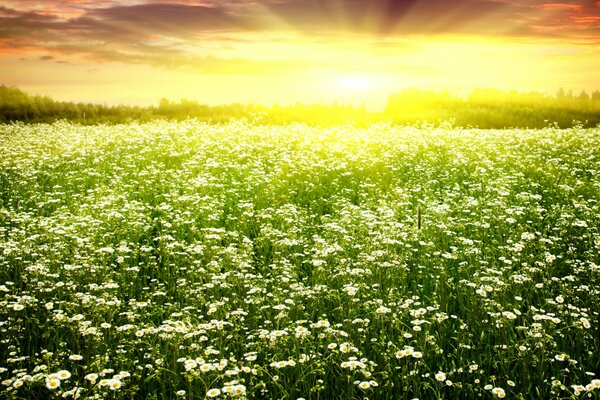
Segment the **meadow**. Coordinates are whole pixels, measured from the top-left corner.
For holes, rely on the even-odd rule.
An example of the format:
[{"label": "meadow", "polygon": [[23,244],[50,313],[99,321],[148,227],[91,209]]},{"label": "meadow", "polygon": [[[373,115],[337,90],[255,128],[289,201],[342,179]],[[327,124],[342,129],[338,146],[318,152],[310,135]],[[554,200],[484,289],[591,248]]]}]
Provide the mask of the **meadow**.
[{"label": "meadow", "polygon": [[191,121],[86,126],[68,123],[0,125],[0,399],[201,399],[206,398],[271,399],[567,399],[600,397],[600,128],[482,130],[441,127],[416,128],[377,124],[363,128],[253,125],[240,122],[213,124]]}]

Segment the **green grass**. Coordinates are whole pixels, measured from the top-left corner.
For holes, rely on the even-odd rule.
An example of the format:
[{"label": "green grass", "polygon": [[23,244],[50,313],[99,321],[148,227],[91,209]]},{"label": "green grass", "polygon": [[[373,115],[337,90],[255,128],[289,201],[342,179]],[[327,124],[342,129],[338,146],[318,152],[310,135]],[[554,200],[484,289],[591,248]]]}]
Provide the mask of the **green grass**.
[{"label": "green grass", "polygon": [[4,398],[201,399],[214,388],[224,397],[259,399],[463,399],[503,397],[520,399],[598,397],[600,366],[599,298],[600,268],[600,129],[480,130],[394,128],[384,124],[365,128],[311,128],[301,125],[270,127],[236,123],[217,125],[189,122],[84,127],[70,124],[0,125],[0,397]]}]

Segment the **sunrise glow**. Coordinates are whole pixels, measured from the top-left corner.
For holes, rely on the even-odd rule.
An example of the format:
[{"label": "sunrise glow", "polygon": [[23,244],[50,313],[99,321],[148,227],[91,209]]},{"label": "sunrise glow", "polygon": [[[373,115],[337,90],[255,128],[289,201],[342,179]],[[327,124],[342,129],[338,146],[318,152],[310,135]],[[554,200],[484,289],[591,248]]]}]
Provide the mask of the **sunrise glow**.
[{"label": "sunrise glow", "polygon": [[388,95],[406,88],[446,89],[461,94],[478,86],[555,93],[561,86],[576,91],[600,88],[599,51],[600,3],[587,1],[457,1],[425,0],[360,2],[341,0],[262,0],[255,2],[194,1],[92,0],[41,1],[0,0],[0,83],[65,100],[139,104],[155,104],[161,97],[194,99],[209,104],[240,102],[278,103],[345,101],[380,109]]}]

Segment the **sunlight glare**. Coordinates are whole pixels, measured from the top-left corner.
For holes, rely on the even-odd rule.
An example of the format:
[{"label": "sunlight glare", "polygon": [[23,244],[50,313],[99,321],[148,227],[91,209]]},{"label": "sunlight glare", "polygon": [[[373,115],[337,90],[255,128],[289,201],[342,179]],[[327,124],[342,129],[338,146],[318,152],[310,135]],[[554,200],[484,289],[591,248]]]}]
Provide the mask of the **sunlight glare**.
[{"label": "sunlight glare", "polygon": [[365,90],[370,88],[373,84],[372,80],[364,76],[354,75],[343,76],[339,81],[339,84],[342,88],[350,90]]}]

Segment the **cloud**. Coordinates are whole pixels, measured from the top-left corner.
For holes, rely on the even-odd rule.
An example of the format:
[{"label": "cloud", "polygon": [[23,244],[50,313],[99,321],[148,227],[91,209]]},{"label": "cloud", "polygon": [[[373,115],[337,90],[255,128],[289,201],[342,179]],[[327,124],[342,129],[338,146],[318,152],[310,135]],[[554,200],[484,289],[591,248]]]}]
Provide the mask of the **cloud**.
[{"label": "cloud", "polygon": [[160,3],[152,3],[129,6],[120,6],[93,10],[86,15],[94,20],[108,22],[112,25],[119,25],[126,26],[131,30],[164,34],[188,34],[196,32],[236,30],[242,29],[244,24],[241,18],[234,15],[225,8],[216,6]]},{"label": "cloud", "polygon": [[474,20],[487,17],[510,5],[504,2],[489,0],[375,0],[368,1],[360,0],[280,0],[265,3],[266,7],[275,15],[291,25],[304,29],[326,29],[330,28],[351,31],[391,34],[396,33],[409,33],[414,34],[436,32],[452,33],[460,30]]},{"label": "cloud", "polygon": [[565,39],[581,44],[595,46],[600,45],[600,1],[574,1],[564,0],[562,1],[535,1],[526,8],[522,16],[523,24],[512,31],[513,34],[518,36],[551,39]]},{"label": "cloud", "polygon": [[306,32],[333,30],[341,31],[391,35],[456,33],[461,34],[534,37],[539,38],[556,38],[586,40],[591,44],[597,43],[600,36],[600,1],[586,1],[510,0],[360,0],[264,0],[263,5],[284,24]]},{"label": "cloud", "polygon": [[[240,41],[222,33],[244,29],[233,24],[233,20],[224,9],[202,6],[155,4],[127,7],[115,7],[88,11],[84,16],[68,19],[27,11],[8,10],[5,17],[0,16],[0,51],[21,54],[37,51],[47,53],[37,58],[41,61],[55,60],[55,56],[79,58],[93,63],[114,62],[147,65],[168,69],[177,69],[206,74],[258,74],[268,72],[276,75],[280,71],[289,71],[301,68],[306,65],[304,61],[296,59],[268,61],[235,57],[219,57],[208,54],[200,55],[178,48],[198,38],[236,43]],[[170,17],[162,22],[165,15]]]},{"label": "cloud", "polygon": [[60,49],[62,54],[83,54],[86,60],[97,63],[110,62],[117,62],[131,64],[148,65],[168,69],[174,69],[205,74],[261,74],[267,72],[277,75],[279,71],[290,71],[303,69],[307,64],[301,60],[266,61],[238,58],[225,58],[210,56],[198,56],[174,49],[139,44],[128,48],[111,48],[107,47],[99,48],[92,52],[85,46],[65,46]]},{"label": "cloud", "polygon": [[1,3],[7,7],[17,9],[25,12],[35,12],[39,14],[52,15],[64,18],[72,18],[83,15],[89,10],[95,8],[110,7],[119,3],[119,0],[46,0],[42,1],[38,0],[2,0]]},{"label": "cloud", "polygon": [[[127,5],[114,5],[102,8],[88,8],[84,14],[72,18],[50,13],[10,8],[0,5],[0,47],[2,52],[27,53],[35,49],[58,56],[76,56],[97,62],[121,62],[159,66],[167,68],[183,68],[206,72],[232,73],[236,71],[250,73],[260,68],[258,61],[219,57],[209,54],[198,55],[191,51],[183,51],[180,47],[212,46],[225,40],[236,43],[227,33],[256,29],[249,26],[243,17],[222,6],[196,2],[188,4],[155,3]],[[73,6],[87,6],[86,2],[71,2]],[[68,2],[55,2],[63,7],[69,6]],[[30,7],[34,2],[26,2]]]},{"label": "cloud", "polygon": [[[600,1],[496,0],[258,0],[250,1],[228,0],[66,0],[0,0],[0,53],[37,53],[46,56],[77,56],[90,60],[105,62],[109,61],[153,65],[165,68],[185,68],[210,73],[225,73],[263,71],[272,62],[258,54],[239,56],[223,54],[227,48],[240,49],[253,40],[279,40],[277,34],[288,32],[304,35],[309,40],[325,42],[331,38],[362,36],[384,44],[387,38],[402,38],[408,35],[465,34],[572,40],[597,45],[600,39]],[[272,69],[292,67],[298,60],[274,61]]]}]

